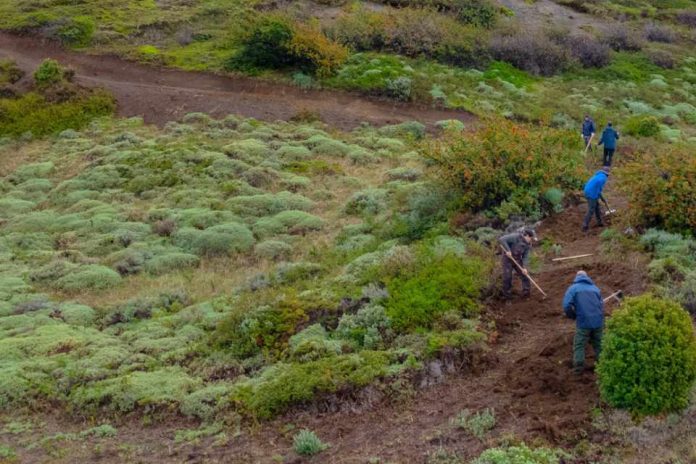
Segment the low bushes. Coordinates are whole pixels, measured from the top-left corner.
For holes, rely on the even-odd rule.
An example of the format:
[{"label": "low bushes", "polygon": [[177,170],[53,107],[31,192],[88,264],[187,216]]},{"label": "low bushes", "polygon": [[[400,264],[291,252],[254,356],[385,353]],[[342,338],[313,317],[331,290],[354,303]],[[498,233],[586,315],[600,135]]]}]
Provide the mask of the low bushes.
[{"label": "low bushes", "polygon": [[696,197],[693,193],[696,182],[696,159],[688,148],[675,146],[664,148],[658,157],[651,153],[640,154],[616,171],[621,191],[625,193],[631,205],[630,213],[636,224],[648,227],[655,227],[670,231],[691,235],[696,229]]},{"label": "low bushes", "polygon": [[[329,30],[328,34],[336,40],[358,51],[388,51],[411,57],[429,57],[439,61],[461,66],[480,66],[486,64],[488,57],[485,48],[485,34],[479,29],[463,25],[454,18],[428,9],[409,8],[374,11],[364,7],[356,7],[347,13],[343,14]],[[462,15],[467,16],[466,8],[462,5]],[[405,87],[405,82],[402,78],[400,87]],[[406,95],[401,90],[399,95]]]},{"label": "low bushes", "polygon": [[15,136],[30,132],[35,136],[41,136],[58,133],[66,129],[79,129],[85,126],[94,118],[112,114],[115,109],[114,99],[108,94],[97,91],[90,95],[80,97],[59,103],[50,103],[44,96],[34,93],[28,93],[17,99],[0,99],[0,133]]},{"label": "low bushes", "polygon": [[76,270],[55,281],[54,285],[57,289],[69,292],[78,292],[88,290],[100,290],[116,286],[121,282],[121,278],[119,274],[113,270],[104,266],[94,265],[90,265]]},{"label": "low bushes", "polygon": [[510,63],[516,67],[536,75],[549,76],[557,73],[567,68],[570,64],[570,55],[566,49],[553,41],[543,33],[527,31],[519,34],[498,36],[492,39],[490,47],[493,58]]},{"label": "low bushes", "polygon": [[437,176],[461,195],[460,206],[473,212],[486,211],[505,220],[513,216],[526,216],[537,217],[549,212],[544,209],[544,193],[550,189],[571,190],[581,187],[585,176],[582,157],[573,133],[555,129],[524,126],[505,120],[496,120],[466,138],[445,134],[443,140],[433,144],[424,155],[435,163]]},{"label": "low bushes", "polygon": [[242,43],[242,50],[229,61],[228,66],[234,69],[246,69],[263,68],[280,69],[288,67],[296,67],[316,74],[320,76],[327,76],[334,73],[347,57],[347,50],[329,39],[314,27],[292,23],[288,20],[280,16],[265,16],[255,23]]},{"label": "low bushes", "polygon": [[335,392],[345,389],[352,389],[366,386],[379,378],[394,375],[408,367],[394,358],[398,357],[386,352],[364,351],[359,353],[326,357],[319,360],[303,363],[279,363],[267,368],[257,377],[238,382],[233,389],[232,398],[242,409],[259,418],[269,418],[293,404],[300,404],[313,398],[318,394]]},{"label": "low bushes", "polygon": [[626,300],[620,309],[615,311],[607,323],[602,353],[597,370],[601,396],[613,406],[626,409],[637,415],[648,415],[677,410],[686,406],[696,375],[696,341],[690,317],[679,305],[668,300],[661,300],[649,295]]},{"label": "low bushes", "polygon": [[655,116],[635,116],[628,119],[624,122],[624,131],[626,134],[640,137],[650,137],[658,135],[660,132],[660,122]]},{"label": "low bushes", "polygon": [[390,297],[386,303],[386,313],[390,318],[396,330],[403,331],[418,328],[430,328],[438,316],[450,310],[458,311],[464,318],[476,315],[479,309],[478,298],[485,281],[484,274],[485,265],[481,260],[471,257],[463,259],[454,255],[446,255],[442,257],[423,257],[415,272],[389,280],[387,286]]},{"label": "low bushes", "polygon": [[567,454],[561,450],[545,448],[531,448],[523,443],[518,445],[498,448],[492,448],[485,451],[476,459],[471,464],[558,464]]}]

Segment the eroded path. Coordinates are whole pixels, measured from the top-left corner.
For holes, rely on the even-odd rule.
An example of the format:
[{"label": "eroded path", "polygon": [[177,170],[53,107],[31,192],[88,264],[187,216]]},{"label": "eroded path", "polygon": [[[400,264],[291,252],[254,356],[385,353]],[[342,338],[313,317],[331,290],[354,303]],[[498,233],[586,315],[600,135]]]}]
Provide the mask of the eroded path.
[{"label": "eroded path", "polygon": [[22,37],[0,32],[0,58],[12,58],[27,72],[33,72],[44,58],[53,58],[75,69],[77,83],[92,87],[105,87],[117,98],[119,116],[143,116],[146,122],[160,124],[179,119],[188,112],[205,112],[215,117],[237,114],[266,121],[287,120],[302,111],[316,111],[324,122],[339,129],[350,130],[364,122],[379,126],[413,120],[417,120],[431,127],[439,120],[452,119],[470,121],[474,118],[470,113],[378,100],[348,93],[319,90],[304,91],[296,87],[253,79],[161,68],[130,62],[117,57],[74,53],[38,38]]}]

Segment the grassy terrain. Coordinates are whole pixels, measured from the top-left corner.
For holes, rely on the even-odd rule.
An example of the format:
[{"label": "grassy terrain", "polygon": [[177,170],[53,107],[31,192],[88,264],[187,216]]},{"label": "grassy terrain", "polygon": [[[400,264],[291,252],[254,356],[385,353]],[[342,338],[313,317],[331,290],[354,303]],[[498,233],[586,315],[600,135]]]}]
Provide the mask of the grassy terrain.
[{"label": "grassy terrain", "polygon": [[[50,400],[82,415],[138,411],[152,416],[173,411],[208,421],[230,412],[268,417],[317,394],[358,387],[407,372],[446,347],[465,349],[483,341],[477,322],[479,292],[486,283],[487,253],[475,243],[440,235],[418,217],[428,201],[443,202],[443,196],[422,197],[429,187],[407,131],[423,134],[419,125],[332,135],[319,126],[286,124],[268,125],[232,117],[217,122],[193,113],[181,124],[172,122],[162,131],[144,127],[139,120],[95,122],[82,132],[67,130],[54,139],[32,143],[7,142],[2,151],[1,299],[3,339],[3,380],[0,390],[3,408]],[[424,310],[417,317],[406,309],[420,303]],[[409,229],[415,241],[398,240]]]}]

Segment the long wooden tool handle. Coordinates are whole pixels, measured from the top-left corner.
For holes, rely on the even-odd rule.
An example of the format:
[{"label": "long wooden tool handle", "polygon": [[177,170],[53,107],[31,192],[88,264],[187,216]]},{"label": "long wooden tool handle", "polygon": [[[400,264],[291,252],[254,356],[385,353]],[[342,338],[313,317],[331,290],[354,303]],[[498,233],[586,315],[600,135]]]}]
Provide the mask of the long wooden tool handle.
[{"label": "long wooden tool handle", "polygon": [[590,256],[594,256],[593,255],[592,253],[588,254],[584,254],[566,257],[556,258],[552,259],[553,262],[568,260],[581,258]]},{"label": "long wooden tool handle", "polygon": [[586,154],[589,147],[591,144],[592,140],[594,137],[594,133],[593,133],[588,141],[588,145],[587,143],[584,153],[585,152]]},{"label": "long wooden tool handle", "polygon": [[[500,246],[504,253],[506,253],[506,257],[512,261],[518,269],[522,272],[524,269],[513,257],[509,257],[507,256],[508,250],[506,250],[501,244]],[[547,295],[537,284],[532,277],[528,274],[526,276],[535,287],[541,292],[544,297],[547,297]]]},{"label": "long wooden tool handle", "polygon": [[618,295],[622,293],[622,291],[618,291],[614,293],[603,299],[603,302],[607,303],[606,302],[613,298],[617,298],[618,300]]}]

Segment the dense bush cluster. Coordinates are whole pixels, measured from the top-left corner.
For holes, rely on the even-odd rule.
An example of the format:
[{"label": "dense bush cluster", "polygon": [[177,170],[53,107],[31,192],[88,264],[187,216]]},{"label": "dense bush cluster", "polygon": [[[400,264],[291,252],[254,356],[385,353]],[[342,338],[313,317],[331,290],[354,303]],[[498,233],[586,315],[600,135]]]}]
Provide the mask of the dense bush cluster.
[{"label": "dense bush cluster", "polygon": [[315,27],[294,23],[281,16],[269,16],[260,18],[250,29],[243,41],[241,51],[230,60],[229,66],[234,69],[245,69],[264,68],[279,69],[289,67],[294,67],[314,73],[320,76],[327,76],[334,73],[347,57],[347,51],[341,46],[333,42]]},{"label": "dense bush cluster", "polygon": [[572,190],[579,188],[584,180],[584,166],[573,134],[562,130],[521,126],[509,121],[498,120],[473,134],[470,138],[446,137],[432,146],[429,156],[436,165],[442,179],[461,192],[461,207],[475,212],[485,211],[504,220],[514,217],[539,217],[546,213],[544,195],[549,189]]},{"label": "dense bush cluster", "polygon": [[657,227],[668,231],[692,234],[696,227],[696,197],[692,194],[696,183],[696,160],[688,147],[666,147],[658,157],[651,153],[640,154],[618,171],[620,189],[626,194],[632,207],[630,211],[637,224],[647,227]]},{"label": "dense bush cluster", "polygon": [[648,415],[677,410],[686,406],[696,375],[696,339],[690,317],[678,304],[648,295],[627,300],[608,320],[601,358],[597,369],[602,397],[613,406],[626,409],[638,415]]}]

